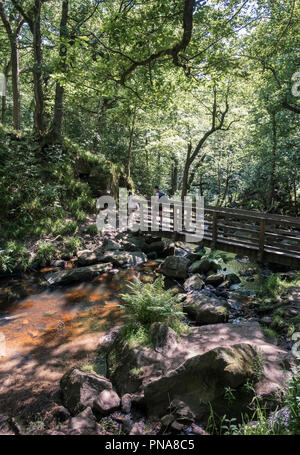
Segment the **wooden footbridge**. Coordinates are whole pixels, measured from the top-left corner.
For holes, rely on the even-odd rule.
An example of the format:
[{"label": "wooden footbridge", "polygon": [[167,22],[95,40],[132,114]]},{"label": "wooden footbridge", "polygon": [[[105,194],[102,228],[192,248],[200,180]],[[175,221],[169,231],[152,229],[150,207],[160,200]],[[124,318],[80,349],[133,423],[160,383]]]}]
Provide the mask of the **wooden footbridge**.
[{"label": "wooden footbridge", "polygon": [[[300,218],[268,214],[260,212],[226,208],[205,206],[201,221],[203,238],[200,242],[195,235],[195,242],[211,248],[235,253],[241,256],[248,256],[262,262],[276,263],[300,268]],[[195,226],[198,219],[194,203],[186,204],[182,210],[181,202],[170,200],[166,204],[162,204],[163,208],[162,216],[158,216],[149,202],[140,203],[139,220],[144,229],[155,235],[170,237],[176,240],[186,240],[186,234],[193,238],[195,228],[191,229],[189,223]],[[178,214],[182,218],[181,229],[178,229]],[[155,230],[153,221],[156,217],[156,224]]]}]

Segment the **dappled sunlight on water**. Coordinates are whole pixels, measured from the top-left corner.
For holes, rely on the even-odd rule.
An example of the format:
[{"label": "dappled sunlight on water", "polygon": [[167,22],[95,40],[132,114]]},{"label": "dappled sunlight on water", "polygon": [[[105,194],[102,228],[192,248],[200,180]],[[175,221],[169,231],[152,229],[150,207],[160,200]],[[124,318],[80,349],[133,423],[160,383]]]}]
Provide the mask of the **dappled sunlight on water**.
[{"label": "dappled sunlight on water", "polygon": [[[97,332],[99,335],[111,328],[123,322],[123,314],[119,307],[118,293],[123,291],[127,281],[143,272],[143,266],[138,272],[131,269],[123,270],[114,275],[106,273],[98,277],[91,282],[62,287],[53,290],[47,289],[34,289],[26,280],[14,282],[13,285],[23,285],[23,291],[27,294],[33,291],[33,294],[24,297],[10,305],[5,300],[5,296],[0,302],[0,330],[5,336],[6,340],[7,358],[16,353],[21,354],[27,352],[33,346],[42,348],[47,344],[58,345],[72,341],[78,344],[80,337]],[[0,283],[1,296],[10,291],[5,282],[2,288]],[[43,272],[49,271],[44,269]]]},{"label": "dappled sunlight on water", "polygon": [[124,269],[115,274],[106,273],[96,278],[91,282],[56,288],[52,290],[45,286],[42,274],[26,276],[22,279],[0,280],[0,333],[5,335],[6,347],[5,357],[0,357],[0,409],[4,412],[22,412],[29,409],[33,412],[43,410],[52,403],[49,393],[57,388],[60,379],[66,370],[75,364],[85,363],[92,359],[99,345],[99,340],[110,328],[124,324],[125,318],[119,306],[119,294],[125,290],[128,280],[132,280],[134,276],[142,277],[146,274],[153,274],[153,267],[140,266],[136,269]]}]

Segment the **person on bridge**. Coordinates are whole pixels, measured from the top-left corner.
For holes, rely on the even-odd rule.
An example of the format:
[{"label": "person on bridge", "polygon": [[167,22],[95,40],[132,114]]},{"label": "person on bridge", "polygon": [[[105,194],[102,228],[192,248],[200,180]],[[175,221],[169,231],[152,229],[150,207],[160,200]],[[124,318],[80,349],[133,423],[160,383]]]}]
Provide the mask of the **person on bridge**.
[{"label": "person on bridge", "polygon": [[[165,194],[161,191],[160,187],[156,185],[154,188],[155,192],[156,199],[159,201]],[[162,227],[162,203],[160,203],[159,206],[159,219],[160,227]]]},{"label": "person on bridge", "polygon": [[155,186],[154,188],[156,195],[157,199],[160,199],[163,195],[164,197],[164,193],[160,190],[159,186]]}]

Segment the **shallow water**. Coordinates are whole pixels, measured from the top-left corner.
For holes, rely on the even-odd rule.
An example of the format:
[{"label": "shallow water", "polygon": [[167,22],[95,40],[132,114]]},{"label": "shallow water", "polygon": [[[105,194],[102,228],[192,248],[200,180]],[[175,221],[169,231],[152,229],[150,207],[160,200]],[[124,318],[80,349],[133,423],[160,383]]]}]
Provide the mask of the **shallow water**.
[{"label": "shallow water", "polygon": [[[66,370],[75,364],[83,365],[92,363],[101,339],[106,331],[125,322],[125,318],[119,306],[119,294],[125,291],[126,284],[136,276],[145,281],[152,277],[159,261],[146,263],[135,268],[122,269],[116,274],[106,273],[97,277],[92,281],[53,289],[49,289],[43,276],[51,270],[46,268],[38,274],[28,274],[19,279],[0,280],[0,408],[4,412],[21,413],[25,414],[39,412],[51,405],[51,393],[58,387],[59,381]],[[255,282],[248,283],[244,277],[238,290],[231,291],[230,296],[233,306],[244,300],[242,304],[251,300],[251,294],[260,278],[255,274]],[[256,265],[249,262],[245,263],[234,260],[234,255],[228,255],[227,271],[236,273],[247,268],[256,268]],[[171,281],[167,285],[176,286],[176,280]],[[231,318],[235,317],[234,310]]]},{"label": "shallow water", "polygon": [[[106,273],[95,278],[92,282],[82,283],[51,289],[46,284],[43,275],[54,270],[46,268],[36,275],[26,275],[20,279],[0,280],[0,333],[5,336],[6,348],[6,357],[27,351],[34,346],[43,346],[49,344],[60,344],[79,339],[87,334],[102,333],[117,325],[123,324],[123,314],[119,307],[119,294],[124,291],[127,282],[135,276],[146,280],[147,275],[152,275],[157,263],[149,262],[138,267],[121,270],[116,274]],[[244,258],[239,261],[235,259],[235,254],[226,253],[226,271],[238,274],[250,268],[256,269],[258,273],[254,275],[251,281],[247,281],[247,277],[241,277],[241,284],[232,286],[230,296],[233,306],[253,295],[263,279],[261,270],[258,265]]]}]

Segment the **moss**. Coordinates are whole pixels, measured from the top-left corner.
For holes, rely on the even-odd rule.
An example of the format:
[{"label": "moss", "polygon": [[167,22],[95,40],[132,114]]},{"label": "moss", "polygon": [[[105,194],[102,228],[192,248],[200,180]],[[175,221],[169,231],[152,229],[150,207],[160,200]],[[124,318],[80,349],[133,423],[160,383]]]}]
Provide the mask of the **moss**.
[{"label": "moss", "polygon": [[63,255],[71,256],[71,257],[80,249],[82,245],[82,241],[80,238],[76,237],[66,237],[68,238],[64,238],[63,243],[64,244],[63,251]]},{"label": "moss", "polygon": [[109,353],[107,358],[107,362],[109,366],[110,376],[112,376],[115,372],[118,366],[117,359],[117,354],[115,350],[113,348]]},{"label": "moss", "polygon": [[258,381],[260,378],[263,372],[264,368],[264,359],[262,354],[261,353],[257,353],[257,354],[254,358],[252,363],[252,367],[254,375],[255,380]]},{"label": "moss", "polygon": [[293,323],[289,323],[286,328],[286,333],[287,337],[291,337],[296,330],[296,328],[294,324]]},{"label": "moss", "polygon": [[91,373],[95,373],[102,376],[106,377],[107,372],[106,359],[103,357],[98,356],[95,359],[88,363],[80,365],[80,370],[86,372]]},{"label": "moss", "polygon": [[[103,155],[82,149],[77,145],[66,139],[63,146],[51,146],[43,151],[47,159],[41,159],[41,154],[37,153],[39,146],[31,136],[17,138],[9,133],[0,124],[0,159],[1,163],[0,176],[0,191],[2,195],[0,216],[1,228],[1,236],[8,241],[13,240],[37,239],[50,234],[73,235],[77,230],[77,223],[85,221],[87,213],[92,214],[96,213],[96,199],[99,195],[99,191],[106,191],[111,188],[113,196],[117,194],[122,174],[122,168],[105,159]],[[80,166],[89,174],[90,180],[82,181],[80,173]]]},{"label": "moss", "polygon": [[143,373],[143,368],[141,367],[134,367],[136,368],[132,368],[129,372],[129,373],[131,376],[138,377],[142,375]]},{"label": "moss", "polygon": [[128,348],[133,348],[138,346],[143,347],[152,347],[152,342],[150,338],[149,331],[149,327],[143,326],[136,324],[128,324],[121,329],[120,336],[124,344],[127,344]]},{"label": "moss", "polygon": [[275,338],[279,337],[279,335],[275,330],[268,327],[264,327],[262,328],[264,335],[268,338]]},{"label": "moss", "polygon": [[98,234],[98,230],[97,226],[93,224],[94,225],[89,225],[87,228],[86,232],[90,235],[94,236]]},{"label": "moss", "polygon": [[281,316],[277,315],[272,319],[271,326],[271,328],[277,330],[282,331],[285,327],[285,322]]}]

